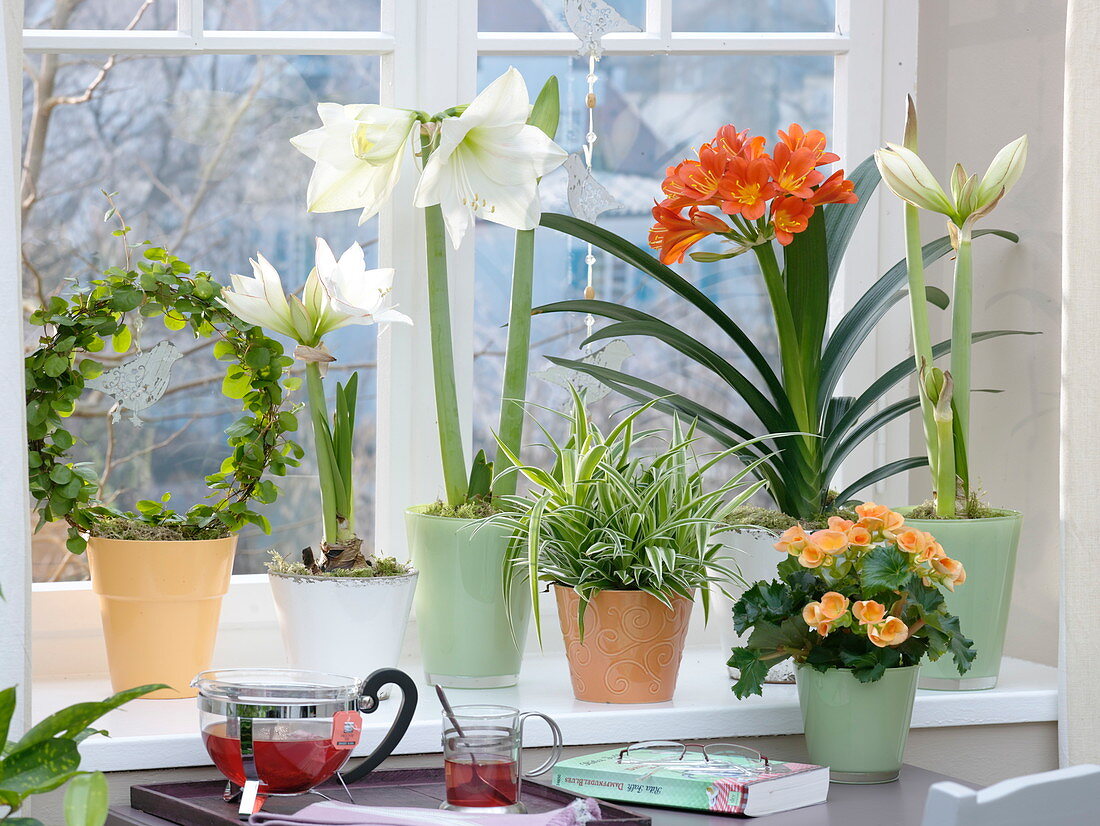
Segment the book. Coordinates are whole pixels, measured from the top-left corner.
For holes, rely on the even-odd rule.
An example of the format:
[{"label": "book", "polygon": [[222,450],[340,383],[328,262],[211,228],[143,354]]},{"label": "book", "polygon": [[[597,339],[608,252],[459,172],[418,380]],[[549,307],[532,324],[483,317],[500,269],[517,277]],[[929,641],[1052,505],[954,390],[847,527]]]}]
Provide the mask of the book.
[{"label": "book", "polygon": [[693,810],[754,816],[762,816],[826,802],[829,785],[829,768],[820,766],[790,762],[772,761],[766,765],[755,758],[734,754],[712,755],[706,762],[697,750],[688,752],[685,762],[664,759],[646,761],[643,757],[620,760],[621,748],[559,761],[553,770],[553,784],[565,790],[615,801]]}]

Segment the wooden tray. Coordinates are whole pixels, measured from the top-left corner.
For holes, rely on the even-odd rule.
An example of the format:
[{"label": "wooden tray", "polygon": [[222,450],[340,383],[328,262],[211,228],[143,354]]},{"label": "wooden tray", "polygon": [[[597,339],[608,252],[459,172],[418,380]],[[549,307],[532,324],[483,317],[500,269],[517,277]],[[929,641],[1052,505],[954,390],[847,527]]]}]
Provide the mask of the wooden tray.
[{"label": "wooden tray", "polygon": [[[183,783],[169,783],[131,787],[131,809],[182,826],[222,826],[241,823],[237,816],[237,804],[223,801],[224,780]],[[425,808],[437,808],[445,798],[443,768],[416,768],[412,769],[376,770],[348,788],[357,804],[367,805]],[[531,780],[523,780],[520,797],[530,813],[539,813],[562,807],[577,799],[577,795]],[[650,826],[650,820],[616,804],[601,802],[602,822],[619,826]],[[283,798],[269,797],[263,807],[264,812],[293,813],[322,799],[314,794]],[[334,800],[347,802],[347,796],[337,780],[333,779],[318,788]],[[108,826],[148,823],[148,818],[126,819],[126,812],[115,810],[107,822]]]}]

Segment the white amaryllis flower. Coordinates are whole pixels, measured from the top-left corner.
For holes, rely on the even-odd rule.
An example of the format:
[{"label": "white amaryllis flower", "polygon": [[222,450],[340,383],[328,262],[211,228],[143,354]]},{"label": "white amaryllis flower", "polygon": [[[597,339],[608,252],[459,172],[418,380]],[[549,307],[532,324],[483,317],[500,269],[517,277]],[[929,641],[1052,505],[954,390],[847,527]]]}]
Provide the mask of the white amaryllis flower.
[{"label": "white amaryllis flower", "polygon": [[287,299],[278,272],[260,253],[256,259],[250,259],[253,272],[252,278],[235,274],[231,275],[232,289],[224,289],[221,293],[221,300],[236,316],[249,323],[298,340],[298,335]]},{"label": "white amaryllis flower", "polygon": [[294,295],[286,296],[277,270],[260,254],[252,262],[254,278],[231,274],[232,288],[222,290],[221,300],[237,316],[247,322],[286,336],[307,347],[316,347],[329,332],[351,324],[367,325],[382,322],[413,323],[406,315],[386,306],[386,297],[391,290],[394,271],[390,269],[366,270],[362,247],[353,243],[337,262],[326,241],[317,238],[315,265],[308,276],[303,292],[304,300]]},{"label": "white amaryllis flower", "polygon": [[360,225],[377,213],[388,199],[399,177],[403,151],[417,117],[413,112],[370,104],[341,105],[333,103],[320,103],[317,109],[323,126],[291,138],[292,145],[315,162],[307,193],[307,209],[312,212],[332,212],[361,208]]},{"label": "white amaryllis flower", "polygon": [[888,143],[886,148],[875,152],[876,163],[887,186],[901,199],[917,207],[944,214],[958,227],[968,226],[991,212],[1001,198],[1018,180],[1022,173],[1026,160],[1028,141],[1026,134],[1002,148],[995,157],[982,178],[968,174],[959,163],[952,170],[949,196],[917,154],[904,147]]},{"label": "white amaryllis flower", "polygon": [[520,73],[512,66],[478,95],[458,117],[446,118],[440,123],[438,142],[425,166],[415,194],[416,207],[440,204],[449,237],[454,247],[458,248],[473,216],[517,229],[528,230],[537,226],[541,213],[537,184],[538,179],[564,162],[568,154],[537,127],[526,123],[531,109],[526,85]]},{"label": "white amaryllis flower", "polygon": [[[343,317],[332,329],[349,324],[367,325],[385,322],[413,323],[409,317],[386,305],[387,297],[391,290],[394,273],[393,268],[366,269],[363,250],[359,244],[353,243],[337,260],[327,243],[321,238],[316,239],[316,266],[315,270],[329,306],[329,313]],[[307,306],[311,299],[307,290]]]}]

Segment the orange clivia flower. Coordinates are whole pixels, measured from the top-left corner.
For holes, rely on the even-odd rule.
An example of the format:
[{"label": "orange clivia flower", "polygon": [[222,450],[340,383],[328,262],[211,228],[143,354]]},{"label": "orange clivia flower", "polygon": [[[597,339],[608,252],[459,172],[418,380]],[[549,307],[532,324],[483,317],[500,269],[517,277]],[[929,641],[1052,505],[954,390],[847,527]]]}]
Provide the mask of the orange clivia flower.
[{"label": "orange clivia flower", "polygon": [[770,158],[765,156],[751,159],[736,157],[730,160],[727,170],[718,187],[722,211],[728,214],[739,214],[749,220],[756,220],[764,215],[769,201],[777,194],[778,189],[772,178],[774,167]]},{"label": "orange clivia flower", "polygon": [[778,135],[782,144],[786,145],[791,151],[805,148],[815,153],[817,157],[816,166],[832,163],[839,160],[839,156],[834,153],[825,151],[826,139],[824,133],[816,129],[806,132],[800,124],[792,123],[786,132],[779,130]]},{"label": "orange clivia flower", "polygon": [[816,206],[831,203],[855,203],[859,200],[854,191],[854,183],[850,180],[844,179],[844,170],[838,170],[818,186],[808,200],[812,204]]},{"label": "orange clivia flower", "polygon": [[800,525],[795,525],[785,531],[781,534],[778,542],[774,544],[775,549],[788,554],[797,555],[803,550],[810,541],[810,537]]},{"label": "orange clivia flower", "polygon": [[649,238],[650,246],[659,249],[661,262],[666,264],[682,262],[686,252],[691,246],[711,234],[728,232],[730,228],[723,220],[697,207],[691,208],[686,219],[679,210],[670,208],[663,204],[656,204],[652,212],[657,223],[651,228]]},{"label": "orange clivia flower", "polygon": [[675,177],[682,186],[681,196],[699,203],[714,203],[719,184],[723,178],[728,160],[726,153],[718,151],[708,144],[703,144],[699,150],[699,160],[685,160],[675,168]]},{"label": "orange clivia flower", "polygon": [[723,151],[729,156],[740,156],[750,159],[765,155],[766,139],[762,136],[756,136],[749,138],[747,129],[738,132],[735,126],[730,123],[719,128],[715,138],[711,145],[717,150]]},{"label": "orange clivia flower", "polygon": [[892,616],[887,618],[881,623],[867,626],[867,636],[874,645],[880,648],[897,645],[905,641],[909,635],[909,629],[901,619]]},{"label": "orange clivia flower", "polygon": [[804,231],[814,210],[813,205],[798,197],[787,196],[781,198],[777,197],[773,202],[772,209],[772,222],[775,232],[775,236],[781,245],[785,246],[791,243],[794,234]]},{"label": "orange clivia flower", "polygon": [[886,607],[882,604],[874,600],[856,601],[852,607],[852,614],[861,625],[875,624],[884,621],[886,614]]},{"label": "orange clivia flower", "polygon": [[817,154],[806,148],[793,149],[780,142],[773,151],[773,158],[776,169],[776,185],[784,192],[802,199],[809,199],[814,193],[812,188],[824,180],[824,175],[816,170]]},{"label": "orange clivia flower", "polygon": [[821,597],[820,604],[820,613],[824,621],[831,622],[838,620],[847,613],[849,605],[849,599],[838,592],[831,591],[826,593]]}]

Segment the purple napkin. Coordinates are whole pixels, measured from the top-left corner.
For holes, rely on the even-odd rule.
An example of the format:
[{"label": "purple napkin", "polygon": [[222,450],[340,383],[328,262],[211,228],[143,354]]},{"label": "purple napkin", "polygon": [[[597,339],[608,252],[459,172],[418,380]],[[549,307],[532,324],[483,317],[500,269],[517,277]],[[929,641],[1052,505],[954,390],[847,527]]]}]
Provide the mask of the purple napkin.
[{"label": "purple napkin", "polygon": [[600,820],[601,812],[596,801],[589,798],[576,800],[567,807],[540,814],[484,814],[449,811],[434,809],[358,806],[331,801],[313,804],[292,815],[258,813],[251,816],[249,823],[259,826],[472,826],[476,824],[492,823],[496,826],[582,826],[587,823]]}]

